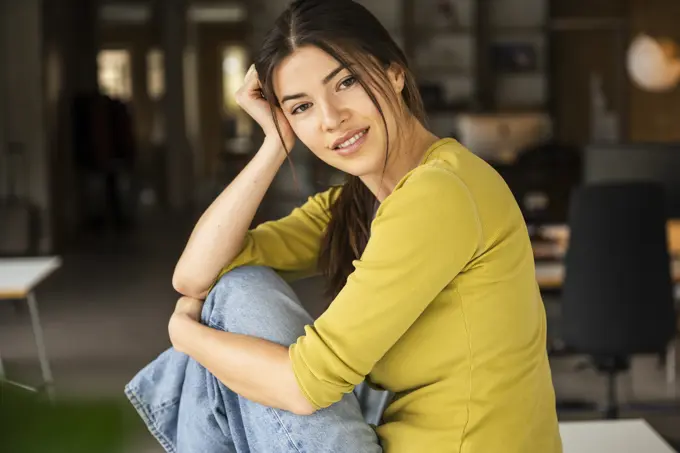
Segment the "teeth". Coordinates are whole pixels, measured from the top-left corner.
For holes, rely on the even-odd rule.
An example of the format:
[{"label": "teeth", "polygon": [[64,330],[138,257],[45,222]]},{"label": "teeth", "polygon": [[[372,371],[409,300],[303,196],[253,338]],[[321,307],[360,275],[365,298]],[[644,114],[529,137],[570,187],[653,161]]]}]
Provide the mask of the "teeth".
[{"label": "teeth", "polygon": [[339,149],[347,147],[353,144],[362,137],[365,133],[365,131],[363,131],[358,133],[354,136],[344,142],[336,147]]}]

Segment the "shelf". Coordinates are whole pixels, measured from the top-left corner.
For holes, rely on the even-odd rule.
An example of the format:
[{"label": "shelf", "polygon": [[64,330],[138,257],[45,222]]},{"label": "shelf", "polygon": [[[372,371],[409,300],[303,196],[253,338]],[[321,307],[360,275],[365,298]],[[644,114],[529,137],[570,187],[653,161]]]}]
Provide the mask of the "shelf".
[{"label": "shelf", "polygon": [[457,26],[447,27],[440,27],[414,26],[407,31],[411,32],[414,36],[422,36],[438,34],[456,34],[469,35],[475,33],[475,29],[472,27],[461,27]]},{"label": "shelf", "polygon": [[497,77],[513,78],[534,77],[547,77],[546,71],[541,70],[537,69],[536,70],[518,71],[515,72],[511,71],[506,71],[494,70],[494,75]]},{"label": "shelf", "polygon": [[455,76],[467,78],[474,76],[472,69],[460,68],[461,67],[439,66],[432,65],[422,66],[415,65],[411,68],[416,74],[416,76],[432,75],[434,73],[440,75],[444,74],[445,75]]},{"label": "shelf", "polygon": [[534,35],[540,34],[542,35],[548,32],[549,28],[545,26],[536,27],[512,26],[499,26],[494,27],[490,27],[491,32],[495,35],[502,34],[518,34],[525,35],[529,34]]},{"label": "shelf", "polygon": [[[402,16],[405,36],[408,43],[409,59],[417,81],[440,85],[445,94],[444,98],[454,103],[468,103],[466,107],[458,106],[428,109],[427,113],[433,116],[446,117],[457,113],[500,106],[530,110],[545,104],[549,75],[547,71],[547,51],[553,25],[549,20],[546,0],[524,0],[520,2],[504,0],[467,0],[455,2],[456,14],[452,20],[446,15],[436,15],[438,0],[419,2],[415,0],[406,0]],[[525,65],[510,64],[518,58],[528,58]],[[513,67],[527,67],[526,71],[513,71]],[[557,26],[575,26],[573,23],[562,23]],[[499,49],[498,58],[494,58],[494,49]],[[437,58],[440,53],[453,57]],[[507,66],[508,71],[499,70]],[[507,64],[497,66],[496,62]]]},{"label": "shelf", "polygon": [[469,106],[469,104],[461,104],[460,107],[452,106],[447,106],[436,108],[430,108],[425,110],[426,114],[431,117],[438,116],[451,116],[469,114],[477,113],[477,111]]},{"label": "shelf", "polygon": [[497,114],[502,114],[515,115],[529,113],[544,112],[548,111],[549,106],[545,103],[535,103],[537,104],[513,105],[502,105],[497,107],[490,113]]},{"label": "shelf", "polygon": [[575,17],[571,18],[566,18],[552,19],[549,27],[551,31],[585,31],[608,30],[619,30],[623,28],[625,24],[625,19],[618,17],[586,18],[581,17]]}]

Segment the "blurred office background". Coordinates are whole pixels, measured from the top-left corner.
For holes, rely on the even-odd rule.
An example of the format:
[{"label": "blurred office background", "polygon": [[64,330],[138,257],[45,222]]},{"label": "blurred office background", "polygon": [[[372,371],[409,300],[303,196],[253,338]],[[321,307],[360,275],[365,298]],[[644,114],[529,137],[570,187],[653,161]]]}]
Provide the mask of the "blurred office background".
[{"label": "blurred office background", "polygon": [[[672,309],[676,283],[680,282],[680,186],[680,27],[680,2],[666,0],[360,0],[383,23],[410,57],[435,134],[455,137],[492,164],[507,181],[525,215],[535,247],[537,272],[549,318],[549,344],[561,419],[643,418],[670,442],[680,446],[680,387],[675,376],[677,316]],[[0,0],[0,254],[4,257],[58,257],[59,268],[34,289],[57,401],[118,402],[130,420],[124,431],[133,433],[124,452],[160,452],[123,400],[122,385],[168,345],[167,323],[177,297],[171,286],[171,272],[194,223],[202,211],[252,157],[262,138],[260,129],[236,106],[234,97],[262,37],[288,2],[275,0]],[[298,144],[266,197],[254,223],[283,216],[313,193],[343,179]],[[5,294],[0,302],[0,350],[7,379],[38,384],[42,377],[29,309],[19,295]],[[311,279],[295,284],[309,310],[316,314],[323,305],[321,280]],[[578,191],[605,183],[607,194]],[[30,425],[21,430],[30,437]]]}]

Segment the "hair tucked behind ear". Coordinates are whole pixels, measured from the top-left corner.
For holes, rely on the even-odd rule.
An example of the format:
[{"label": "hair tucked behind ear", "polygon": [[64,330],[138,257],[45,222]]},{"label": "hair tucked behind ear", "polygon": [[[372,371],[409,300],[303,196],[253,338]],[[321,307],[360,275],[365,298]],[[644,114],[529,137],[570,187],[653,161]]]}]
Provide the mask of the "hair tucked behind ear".
[{"label": "hair tucked behind ear", "polygon": [[[266,36],[255,63],[265,98],[269,100],[275,124],[277,120],[273,110],[279,105],[273,89],[273,72],[280,62],[301,46],[315,46],[332,56],[355,76],[381,115],[388,144],[387,125],[384,112],[375,94],[376,90],[396,113],[402,105],[422,124],[425,120],[422,103],[413,77],[408,69],[406,57],[377,19],[361,5],[350,0],[297,0],[278,18],[274,27]],[[331,220],[322,239],[318,265],[323,275],[327,277],[327,294],[333,298],[342,290],[354,268],[353,261],[360,258],[369,240],[370,227],[377,202],[376,198],[358,177],[349,175],[339,193],[331,208]],[[385,70],[394,64],[404,72],[404,87],[399,98],[392,89]],[[384,157],[387,163],[388,149]]]}]

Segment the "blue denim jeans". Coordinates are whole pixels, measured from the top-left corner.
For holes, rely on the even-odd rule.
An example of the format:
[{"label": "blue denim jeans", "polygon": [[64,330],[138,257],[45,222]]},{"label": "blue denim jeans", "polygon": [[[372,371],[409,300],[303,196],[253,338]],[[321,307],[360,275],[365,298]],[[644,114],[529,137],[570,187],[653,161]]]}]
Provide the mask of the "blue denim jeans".
[{"label": "blue denim jeans", "polygon": [[[148,428],[168,453],[333,453],[338,452],[377,453],[382,451],[374,431],[364,418],[355,393],[346,394],[341,401],[310,416],[302,416],[249,401],[233,392],[193,359],[171,348],[140,371],[125,388],[125,392]],[[314,322],[300,303],[292,289],[271,269],[260,267],[241,267],[224,275],[209,294],[202,311],[202,323],[216,329],[259,337],[287,346],[295,342],[304,332],[304,326]]]}]

